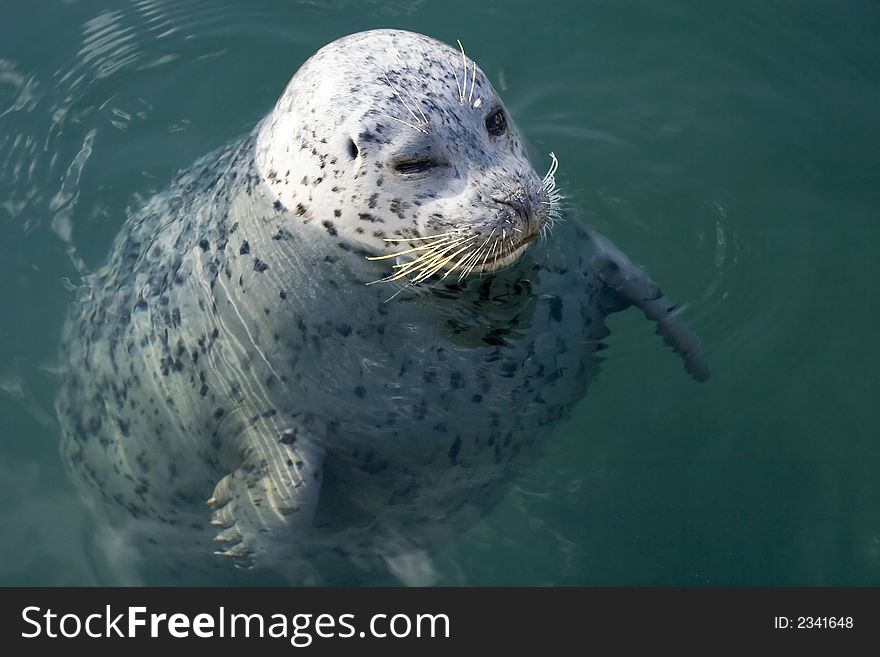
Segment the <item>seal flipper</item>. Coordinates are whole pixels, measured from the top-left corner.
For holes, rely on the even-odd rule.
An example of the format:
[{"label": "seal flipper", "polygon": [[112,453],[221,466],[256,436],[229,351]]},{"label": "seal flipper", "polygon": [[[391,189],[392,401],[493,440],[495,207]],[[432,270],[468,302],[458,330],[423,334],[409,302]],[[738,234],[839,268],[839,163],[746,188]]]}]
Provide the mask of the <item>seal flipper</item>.
[{"label": "seal flipper", "polygon": [[250,428],[242,438],[245,446],[239,466],[220,480],[207,504],[213,509],[211,524],[218,528],[216,554],[232,558],[236,566],[248,568],[276,565],[291,554],[294,543],[302,539],[311,526],[319,496],[323,450],[301,429],[290,426],[279,431],[270,430],[263,422]]},{"label": "seal flipper", "polygon": [[709,378],[710,372],[704,358],[699,337],[674,312],[676,305],[669,300],[645,272],[631,263],[627,257],[611,242],[594,231],[588,232],[597,249],[592,259],[591,265],[599,280],[620,296],[627,305],[634,305],[640,309],[647,318],[657,323],[657,332],[671,348],[683,358],[686,371],[698,381],[703,382]]}]

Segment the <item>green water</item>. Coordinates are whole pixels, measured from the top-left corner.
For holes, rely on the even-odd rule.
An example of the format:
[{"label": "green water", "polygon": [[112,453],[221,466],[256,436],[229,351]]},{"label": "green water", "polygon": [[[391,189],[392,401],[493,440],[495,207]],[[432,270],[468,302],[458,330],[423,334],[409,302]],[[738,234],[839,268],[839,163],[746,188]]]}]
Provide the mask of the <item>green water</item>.
[{"label": "green water", "polygon": [[110,583],[95,562],[95,525],[68,482],[58,456],[58,430],[52,406],[58,379],[56,351],[61,322],[79,275],[74,260],[91,270],[101,262],[124,219],[194,159],[245,133],[268,111],[296,68],[321,45],[350,32],[381,26],[415,30],[452,43],[458,38],[489,76],[538,152],[558,154],[570,220],[589,223],[611,238],[684,305],[683,316],[701,336],[714,372],[709,383],[695,384],[635,310],[613,317],[603,371],[571,418],[555,430],[542,457],[521,472],[515,489],[473,529],[433,556],[443,584],[728,585],[880,585],[880,443],[877,330],[880,313],[873,253],[880,234],[880,8],[875,2],[463,2],[77,1],[67,2],[0,0],[0,524],[0,583],[41,585]]}]

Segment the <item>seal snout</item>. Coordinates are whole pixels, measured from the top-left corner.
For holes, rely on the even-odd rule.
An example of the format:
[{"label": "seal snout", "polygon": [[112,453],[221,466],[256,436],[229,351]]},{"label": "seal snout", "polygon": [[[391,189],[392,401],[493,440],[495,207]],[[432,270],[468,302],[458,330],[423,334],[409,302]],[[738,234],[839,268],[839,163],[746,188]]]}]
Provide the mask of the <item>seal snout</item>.
[{"label": "seal snout", "polygon": [[527,243],[539,235],[547,220],[547,209],[549,205],[543,187],[531,191],[519,185],[513,192],[505,195],[495,194],[490,197],[502,210],[498,217],[497,223],[512,225],[520,238],[517,242]]}]

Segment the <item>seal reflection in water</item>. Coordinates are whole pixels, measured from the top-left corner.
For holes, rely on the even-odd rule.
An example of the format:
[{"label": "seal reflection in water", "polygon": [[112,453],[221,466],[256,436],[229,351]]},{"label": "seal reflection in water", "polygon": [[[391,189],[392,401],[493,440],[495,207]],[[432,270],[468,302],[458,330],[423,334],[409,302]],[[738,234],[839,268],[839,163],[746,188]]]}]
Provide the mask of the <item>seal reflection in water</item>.
[{"label": "seal reflection in water", "polygon": [[377,30],[341,38],[318,51],[295,75],[273,110],[246,138],[197,162],[125,224],[106,265],[87,279],[89,299],[75,304],[64,331],[60,355],[66,374],[57,407],[63,430],[62,452],[74,480],[100,513],[153,562],[273,569],[296,581],[325,581],[334,558],[369,568],[385,562],[405,578],[409,555],[423,554],[470,524],[502,495],[514,465],[534,457],[536,444],[580,398],[595,374],[607,315],[634,305],[652,319],[698,380],[708,377],[696,337],[671,313],[672,305],[646,275],[603,238],[560,218],[553,165],[543,178],[529,164],[519,132],[483,72],[459,50],[412,32]]}]

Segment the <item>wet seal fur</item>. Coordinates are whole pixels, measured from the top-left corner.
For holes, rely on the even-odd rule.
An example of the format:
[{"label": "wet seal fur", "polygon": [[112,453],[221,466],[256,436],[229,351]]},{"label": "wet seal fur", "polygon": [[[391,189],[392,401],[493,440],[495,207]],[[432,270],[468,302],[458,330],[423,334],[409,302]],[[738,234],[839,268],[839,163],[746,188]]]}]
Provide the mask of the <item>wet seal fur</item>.
[{"label": "wet seal fur", "polygon": [[125,224],[105,266],[86,279],[89,297],[75,303],[64,330],[60,355],[65,376],[57,404],[64,457],[74,480],[101,513],[153,559],[297,571],[300,581],[326,581],[326,559],[385,561],[405,579],[407,558],[462,530],[501,495],[516,463],[528,461],[541,437],[580,399],[597,371],[607,315],[635,305],[647,315],[700,381],[708,376],[697,341],[657,286],[606,239],[568,221],[542,240],[558,213],[552,173],[543,179],[532,169],[515,125],[482,71],[460,51],[422,35],[381,29],[342,38],[321,49],[296,73],[270,115],[247,137],[197,162]]}]

